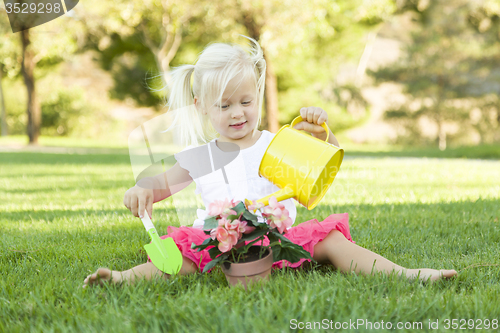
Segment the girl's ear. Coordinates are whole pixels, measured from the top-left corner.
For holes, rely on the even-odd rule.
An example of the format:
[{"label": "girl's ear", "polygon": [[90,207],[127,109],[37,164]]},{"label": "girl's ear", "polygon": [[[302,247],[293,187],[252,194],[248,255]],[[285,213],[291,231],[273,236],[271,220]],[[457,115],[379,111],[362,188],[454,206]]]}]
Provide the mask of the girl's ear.
[{"label": "girl's ear", "polygon": [[198,98],[197,97],[196,95],[194,98],[194,103],[197,110],[201,111],[203,115],[207,115],[207,113],[204,109],[200,107]]}]

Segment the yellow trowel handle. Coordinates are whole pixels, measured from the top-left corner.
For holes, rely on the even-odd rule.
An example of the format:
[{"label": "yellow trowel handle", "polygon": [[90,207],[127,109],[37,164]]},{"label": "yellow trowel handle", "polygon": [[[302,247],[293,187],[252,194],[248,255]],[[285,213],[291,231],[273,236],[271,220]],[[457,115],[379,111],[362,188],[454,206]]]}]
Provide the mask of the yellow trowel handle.
[{"label": "yellow trowel handle", "polygon": [[[295,118],[290,125],[291,129],[292,128],[297,124],[302,121],[304,121],[304,119],[300,116],[299,116]],[[329,131],[330,133],[328,126],[327,128],[326,122],[323,122],[321,125],[325,130],[327,134],[325,141],[328,142],[329,136]]]},{"label": "yellow trowel handle", "polygon": [[262,198],[252,202],[257,203],[263,203],[265,207],[266,206],[269,205],[269,199],[273,196],[275,196],[278,202],[295,197],[296,195],[292,188],[291,188],[287,186],[286,187],[263,198]]}]

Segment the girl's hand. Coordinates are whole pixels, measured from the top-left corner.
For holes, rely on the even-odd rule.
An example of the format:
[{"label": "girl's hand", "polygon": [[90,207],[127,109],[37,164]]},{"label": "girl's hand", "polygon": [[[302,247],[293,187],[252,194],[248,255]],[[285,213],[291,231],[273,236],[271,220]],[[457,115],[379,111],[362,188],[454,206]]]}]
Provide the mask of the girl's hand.
[{"label": "girl's hand", "polygon": [[[320,125],[328,121],[328,116],[326,112],[322,109],[318,107],[309,107],[305,108],[300,108],[300,115],[304,120],[295,125],[294,128],[298,130],[304,130],[308,132],[313,136],[321,140],[325,140],[327,136],[325,129]],[[331,130],[329,134],[331,135]]]},{"label": "girl's hand", "polygon": [[126,191],[123,202],[126,207],[130,210],[135,217],[141,217],[142,214],[143,218],[146,210],[150,218],[152,218],[152,209],[154,198],[154,194],[153,189],[155,184],[146,178],[139,180],[138,184]]}]

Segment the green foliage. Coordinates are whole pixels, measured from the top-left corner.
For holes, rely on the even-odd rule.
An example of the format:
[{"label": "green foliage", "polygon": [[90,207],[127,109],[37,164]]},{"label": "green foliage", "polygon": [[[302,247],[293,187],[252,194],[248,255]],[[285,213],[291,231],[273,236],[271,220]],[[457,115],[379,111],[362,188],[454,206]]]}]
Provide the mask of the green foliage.
[{"label": "green foliage", "polygon": [[6,116],[6,120],[8,127],[8,131],[9,135],[24,134],[26,133],[27,116],[26,113],[26,88],[20,80],[13,80],[6,78],[2,81],[3,89],[3,96],[5,100]]},{"label": "green foliage", "polygon": [[315,262],[310,255],[310,253],[306,251],[301,247],[299,247],[295,244],[279,233],[273,230],[268,236],[270,242],[273,255],[273,259],[276,263],[276,261],[286,260],[291,263],[295,263],[299,262],[303,258],[311,260]]},{"label": "green foliage", "polygon": [[114,80],[114,86],[110,91],[110,97],[120,100],[124,100],[128,97],[136,101],[138,105],[159,108],[162,101],[162,93],[156,93],[151,90],[150,86],[158,88],[158,80],[154,80],[154,76],[158,73],[153,55],[145,46],[141,40],[139,31],[129,36],[121,36],[115,33],[108,37],[108,47],[99,49],[97,45],[93,46],[99,53],[99,61],[103,69],[110,72]]},{"label": "green foliage", "polygon": [[86,108],[88,106],[84,98],[84,91],[81,89],[74,89],[62,89],[52,91],[48,96],[44,96],[43,102],[41,103],[42,115],[42,135],[57,136],[69,136],[78,124],[78,119],[86,112],[91,111]]}]

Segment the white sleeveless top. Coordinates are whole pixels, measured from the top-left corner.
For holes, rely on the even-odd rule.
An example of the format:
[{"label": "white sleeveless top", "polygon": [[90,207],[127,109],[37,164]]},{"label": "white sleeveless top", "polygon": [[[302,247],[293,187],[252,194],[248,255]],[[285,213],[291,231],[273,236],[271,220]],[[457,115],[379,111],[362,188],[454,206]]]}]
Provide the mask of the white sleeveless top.
[{"label": "white sleeveless top", "polygon": [[[280,188],[273,184],[263,177],[259,177],[259,167],[263,156],[267,148],[275,134],[268,131],[264,130],[255,144],[245,149],[240,150],[238,155],[222,168],[215,169],[213,158],[213,154],[220,156],[226,154],[216,146],[216,138],[206,145],[209,153],[212,172],[198,177],[193,170],[200,166],[193,165],[193,159],[184,158],[181,154],[175,154],[176,159],[182,168],[188,171],[196,184],[195,194],[201,194],[204,205],[208,209],[209,204],[215,200],[222,200],[226,198],[244,202],[245,198],[251,200],[256,200],[278,191]],[[290,217],[294,223],[297,213],[296,208],[292,199],[288,199],[281,202],[289,212]],[[197,209],[198,219],[195,220],[193,227],[201,228],[207,215],[206,210]],[[259,221],[264,222],[258,211]],[[183,152],[194,147],[189,146]],[[218,151],[213,152],[214,149]]]}]

